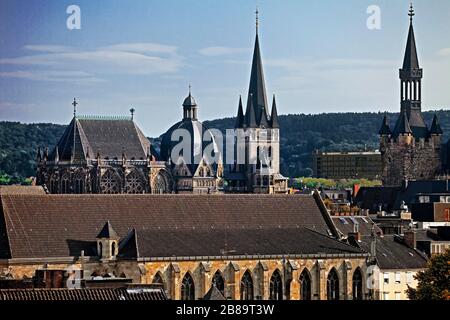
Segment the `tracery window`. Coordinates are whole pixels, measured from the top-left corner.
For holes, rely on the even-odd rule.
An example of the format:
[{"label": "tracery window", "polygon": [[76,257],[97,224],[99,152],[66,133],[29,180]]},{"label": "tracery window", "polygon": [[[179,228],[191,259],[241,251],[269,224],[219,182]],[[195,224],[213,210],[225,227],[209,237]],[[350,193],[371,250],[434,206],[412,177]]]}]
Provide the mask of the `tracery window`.
[{"label": "tracery window", "polygon": [[157,194],[169,193],[169,189],[168,184],[164,175],[164,173],[159,172],[154,179],[152,190],[152,193]]},{"label": "tracery window", "polygon": [[282,279],[280,271],[278,270],[279,269],[275,270],[271,277],[270,282],[270,295],[269,299],[272,300],[282,300],[283,298],[283,294]]},{"label": "tracery window", "polygon": [[61,183],[61,193],[64,194],[69,194],[70,192],[70,175],[67,173],[66,173],[62,176]]},{"label": "tracery window", "polygon": [[144,182],[141,176],[137,170],[133,170],[127,175],[125,183],[125,192],[129,194],[136,194],[143,193],[144,191]]},{"label": "tracery window", "polygon": [[120,193],[120,179],[118,175],[112,170],[108,170],[102,175],[100,183],[101,192],[104,194],[115,194]]},{"label": "tracery window", "polygon": [[247,270],[244,274],[241,280],[240,287],[240,296],[241,300],[253,300],[254,298],[253,282],[252,277],[249,271]]},{"label": "tracery window", "polygon": [[334,267],[329,273],[327,280],[327,299],[330,300],[339,300],[339,280],[338,275]]},{"label": "tracery window", "polygon": [[311,278],[309,272],[305,269],[304,269],[300,276],[300,299],[303,300],[311,300]]},{"label": "tracery window", "polygon": [[224,292],[224,288],[225,288],[224,284],[224,280],[222,275],[220,271],[218,269],[214,275],[212,281],[212,285],[213,285],[223,294],[221,295],[225,295]]},{"label": "tracery window", "polygon": [[85,190],[84,176],[82,172],[77,172],[74,179],[74,193],[78,194],[82,194],[86,191]]},{"label": "tracery window", "polygon": [[194,282],[191,275],[187,272],[182,281],[181,288],[181,300],[195,300],[195,287]]},{"label": "tracery window", "polygon": [[353,275],[352,281],[352,285],[353,291],[352,289],[353,295],[353,300],[361,300],[363,299],[362,276],[360,268],[358,267],[355,271]]}]

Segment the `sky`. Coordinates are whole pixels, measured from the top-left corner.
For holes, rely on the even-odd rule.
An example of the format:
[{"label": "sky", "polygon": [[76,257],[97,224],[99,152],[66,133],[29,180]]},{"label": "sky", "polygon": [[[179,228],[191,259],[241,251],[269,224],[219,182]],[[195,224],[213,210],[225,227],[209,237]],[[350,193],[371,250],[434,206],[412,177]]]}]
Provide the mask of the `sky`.
[{"label": "sky", "polygon": [[[259,8],[259,35],[268,96],[276,95],[279,114],[363,111],[399,111],[399,89],[398,70],[402,64],[409,22],[407,0],[226,0],[109,0],[30,0],[26,1],[0,0],[0,121],[69,123],[73,115],[72,101],[75,96],[79,102],[77,113],[85,115],[128,115],[131,107],[136,110],[135,120],[147,136],[158,136],[182,118],[182,103],[188,92],[189,82],[199,107],[199,119],[204,120],[235,116],[240,93],[246,101],[255,33],[255,7]],[[450,104],[450,0],[415,0],[414,26],[420,64],[424,69],[423,92],[423,110],[447,109]],[[71,4],[80,7],[80,29],[68,29],[66,20],[72,16],[65,11]],[[375,4],[380,10],[379,29],[368,29],[367,20],[374,14],[367,9]]]}]

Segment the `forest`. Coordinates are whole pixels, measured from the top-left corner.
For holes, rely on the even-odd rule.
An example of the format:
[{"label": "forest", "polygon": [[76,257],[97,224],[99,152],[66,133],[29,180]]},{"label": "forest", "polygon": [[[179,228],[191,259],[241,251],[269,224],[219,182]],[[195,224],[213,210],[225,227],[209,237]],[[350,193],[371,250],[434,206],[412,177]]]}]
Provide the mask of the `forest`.
[{"label": "forest", "polygon": [[[378,132],[384,113],[334,113],[312,114],[292,114],[279,116],[281,134],[281,171],[283,175],[293,178],[300,177],[309,177],[313,175],[311,167],[312,153],[316,149],[324,151],[360,151],[377,149],[379,141]],[[0,184],[21,183],[27,183],[26,179],[35,175],[37,146],[47,146],[51,149],[56,145],[66,126],[47,123],[28,124],[2,121],[0,125]],[[450,111],[441,110],[436,112],[439,118],[441,126],[444,132],[443,142],[448,142],[450,131]],[[204,122],[207,127],[222,130],[234,127],[234,118],[225,118]],[[430,126],[434,112],[423,112],[426,123]],[[398,114],[394,113],[387,113],[392,129]],[[159,142],[161,137],[151,138],[155,148]]]}]

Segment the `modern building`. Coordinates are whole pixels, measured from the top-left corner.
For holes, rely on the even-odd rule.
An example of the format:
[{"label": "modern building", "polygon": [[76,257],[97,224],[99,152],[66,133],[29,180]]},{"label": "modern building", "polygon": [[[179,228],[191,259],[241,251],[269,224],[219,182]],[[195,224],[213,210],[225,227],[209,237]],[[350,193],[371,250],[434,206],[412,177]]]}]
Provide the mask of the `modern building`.
[{"label": "modern building", "polygon": [[399,72],[400,78],[400,95],[401,105],[400,114],[392,131],[385,116],[379,131],[380,139],[380,147],[382,163],[382,181],[385,186],[399,186],[403,180],[427,180],[434,179],[441,169],[441,139],[443,133],[435,114],[430,129],[425,122],[421,111],[422,99],[422,81],[423,71],[419,64],[413,26],[414,9],[411,4],[409,13],[410,23],[408,36],[403,65]]},{"label": "modern building", "polygon": [[313,160],[313,170],[314,176],[318,178],[335,179],[359,179],[363,178],[367,179],[376,180],[381,178],[381,153],[377,151],[365,152],[322,152],[318,150],[314,151],[312,156]]}]

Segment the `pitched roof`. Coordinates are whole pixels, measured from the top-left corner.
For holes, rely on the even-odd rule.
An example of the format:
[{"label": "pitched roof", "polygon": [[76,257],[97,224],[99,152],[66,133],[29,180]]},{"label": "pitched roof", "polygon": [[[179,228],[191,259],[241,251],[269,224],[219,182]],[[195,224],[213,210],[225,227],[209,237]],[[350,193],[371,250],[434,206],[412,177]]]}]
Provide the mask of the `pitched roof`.
[{"label": "pitched roof", "polygon": [[[260,119],[261,115],[260,114],[262,109],[265,109],[266,114],[268,114],[268,106],[266,94],[265,83],[262,62],[259,44],[259,38],[257,33],[256,35],[254,49],[252,64],[251,74],[249,86],[248,99],[253,101],[252,102],[256,119]],[[249,101],[248,101],[246,106],[250,106]]]},{"label": "pitched roof", "polygon": [[[110,221],[119,236],[136,244],[137,248],[122,241],[119,246],[125,249],[129,256],[156,257],[221,255],[221,250],[232,247],[236,254],[311,254],[324,253],[361,254],[358,250],[326,235],[336,233],[335,228],[328,216],[319,206],[318,198],[307,195],[113,195],[4,195],[0,197],[1,204],[0,227],[0,242],[7,244],[0,249],[0,258],[34,258],[79,256],[83,249],[86,256],[96,255],[95,238],[105,221]],[[131,229],[136,229],[135,236],[127,237]]]},{"label": "pitched roof", "polygon": [[92,288],[74,289],[62,288],[54,289],[40,288],[38,289],[0,289],[0,301],[75,301],[114,301],[129,300],[136,301],[159,300],[167,300],[167,297],[163,289],[151,288],[153,289],[132,290],[125,288]]},{"label": "pitched roof", "polygon": [[96,238],[99,239],[105,238],[109,239],[113,239],[120,238],[115,231],[112,226],[109,220],[104,224],[104,225],[100,232],[98,234]]},{"label": "pitched roof", "polygon": [[405,51],[403,66],[403,70],[408,70],[419,69],[419,64],[416,45],[415,40],[414,31],[412,21],[411,21],[409,29],[407,43]]},{"label": "pitched roof", "polygon": [[398,118],[394,129],[393,134],[394,137],[398,137],[401,134],[412,134],[412,132],[411,128],[409,124],[408,118],[406,112],[401,112],[399,118]]},{"label": "pitched roof", "polygon": [[435,134],[439,135],[443,134],[443,132],[440,125],[436,113],[433,118],[432,124],[430,130],[430,134]]},{"label": "pitched roof", "polygon": [[379,131],[379,135],[390,135],[392,133],[389,126],[386,114],[383,119],[381,127]]},{"label": "pitched roof", "polygon": [[131,118],[121,117],[90,117],[80,116],[73,119],[57,144],[58,152],[54,149],[49,159],[54,160],[57,152],[60,161],[69,161],[73,158],[76,161],[84,161],[88,156],[94,159],[98,152],[102,159],[107,158],[111,159],[116,158],[120,159],[124,152],[128,159],[146,159],[148,151],[151,146],[149,141]]},{"label": "pitched roof", "polygon": [[219,291],[215,285],[213,285],[208,291],[203,298],[203,300],[226,300],[226,299],[223,294]]}]

